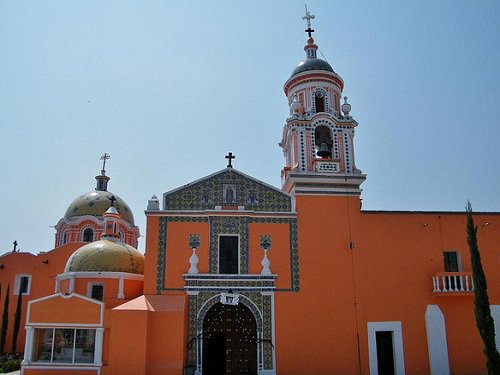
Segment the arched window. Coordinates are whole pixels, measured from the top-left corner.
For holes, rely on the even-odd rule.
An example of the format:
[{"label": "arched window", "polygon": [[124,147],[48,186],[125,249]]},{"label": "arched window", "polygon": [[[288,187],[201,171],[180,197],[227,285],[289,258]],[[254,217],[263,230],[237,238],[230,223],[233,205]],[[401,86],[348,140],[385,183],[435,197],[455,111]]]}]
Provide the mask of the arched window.
[{"label": "arched window", "polygon": [[321,125],[316,127],[315,132],[315,139],[316,153],[318,157],[325,158],[332,158],[332,146],[333,146],[331,130],[327,126]]},{"label": "arched window", "polygon": [[324,92],[322,91],[316,91],[315,93],[315,97],[314,97],[316,113],[323,112],[325,112],[325,101],[326,97]]},{"label": "arched window", "polygon": [[61,233],[60,235],[60,239],[59,242],[60,246],[64,245],[67,241],[67,232],[65,228]]},{"label": "arched window", "polygon": [[92,229],[93,228],[87,228],[83,231],[83,235],[82,238],[83,242],[92,242],[94,237],[94,233]]}]

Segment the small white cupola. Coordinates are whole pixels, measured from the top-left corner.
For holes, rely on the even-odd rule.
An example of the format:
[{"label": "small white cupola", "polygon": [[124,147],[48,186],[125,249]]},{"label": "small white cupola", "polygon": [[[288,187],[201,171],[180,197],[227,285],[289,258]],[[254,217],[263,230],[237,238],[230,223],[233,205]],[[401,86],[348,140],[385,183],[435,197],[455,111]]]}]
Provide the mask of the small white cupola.
[{"label": "small white cupola", "polygon": [[104,222],[103,234],[102,234],[101,238],[106,239],[114,238],[119,239],[120,237],[118,229],[119,229],[119,225],[120,215],[114,205],[116,198],[113,196],[110,197],[111,204],[107,211],[103,214]]}]

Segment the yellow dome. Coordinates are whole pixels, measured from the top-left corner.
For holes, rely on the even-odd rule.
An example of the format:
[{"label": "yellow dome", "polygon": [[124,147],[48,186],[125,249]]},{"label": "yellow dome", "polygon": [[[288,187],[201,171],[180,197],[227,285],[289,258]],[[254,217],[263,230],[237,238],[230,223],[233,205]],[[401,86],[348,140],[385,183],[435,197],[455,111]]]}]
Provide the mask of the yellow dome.
[{"label": "yellow dome", "polygon": [[106,239],[102,239],[85,245],[81,247],[71,255],[66,264],[65,272],[122,272],[140,274],[144,274],[144,256],[136,249],[129,245],[119,241],[115,241]]},{"label": "yellow dome", "polygon": [[127,204],[118,196],[108,191],[94,190],[96,191],[91,191],[84,194],[75,199],[70,205],[66,211],[64,217],[68,218],[86,215],[98,216],[102,216],[110,206],[111,202],[109,198],[113,196],[117,199],[114,204],[122,219],[134,226],[134,218],[131,210]]}]

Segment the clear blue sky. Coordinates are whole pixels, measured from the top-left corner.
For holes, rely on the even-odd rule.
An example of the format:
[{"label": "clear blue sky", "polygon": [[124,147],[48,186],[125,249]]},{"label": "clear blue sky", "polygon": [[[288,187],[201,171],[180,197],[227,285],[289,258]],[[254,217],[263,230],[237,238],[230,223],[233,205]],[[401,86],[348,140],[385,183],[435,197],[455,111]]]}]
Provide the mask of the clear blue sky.
[{"label": "clear blue sky", "polygon": [[[101,165],[99,158],[105,151],[113,156],[107,165],[109,190],[125,199],[131,207],[142,233],[146,233],[144,211],[149,198],[226,167],[224,156],[230,150],[237,156],[235,168],[279,188],[283,156],[278,146],[288,109],[282,88],[294,67],[304,58],[304,1],[32,1],[4,0],[0,2],[0,154],[2,177],[0,184],[0,253],[11,250],[14,239],[18,241],[22,251],[47,251],[54,246],[54,226],[75,197],[94,188]],[[354,117],[359,123],[355,139],[356,164],[368,177],[362,187],[365,210],[439,210],[462,211],[468,198],[476,211],[500,211],[499,187],[500,183],[500,1],[487,1],[313,1],[307,3],[314,15],[315,39],[325,57],[343,79]],[[138,247],[144,251],[144,237]]]}]

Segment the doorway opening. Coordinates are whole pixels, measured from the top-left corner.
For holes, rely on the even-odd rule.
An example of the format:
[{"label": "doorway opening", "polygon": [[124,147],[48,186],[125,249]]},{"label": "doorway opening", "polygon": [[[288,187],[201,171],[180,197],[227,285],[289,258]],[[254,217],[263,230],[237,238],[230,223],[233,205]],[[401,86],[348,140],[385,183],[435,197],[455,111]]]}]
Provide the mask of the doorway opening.
[{"label": "doorway opening", "polygon": [[252,313],[246,306],[240,303],[236,306],[217,303],[207,312],[203,322],[203,336],[202,375],[257,375],[257,327],[255,319]]}]

